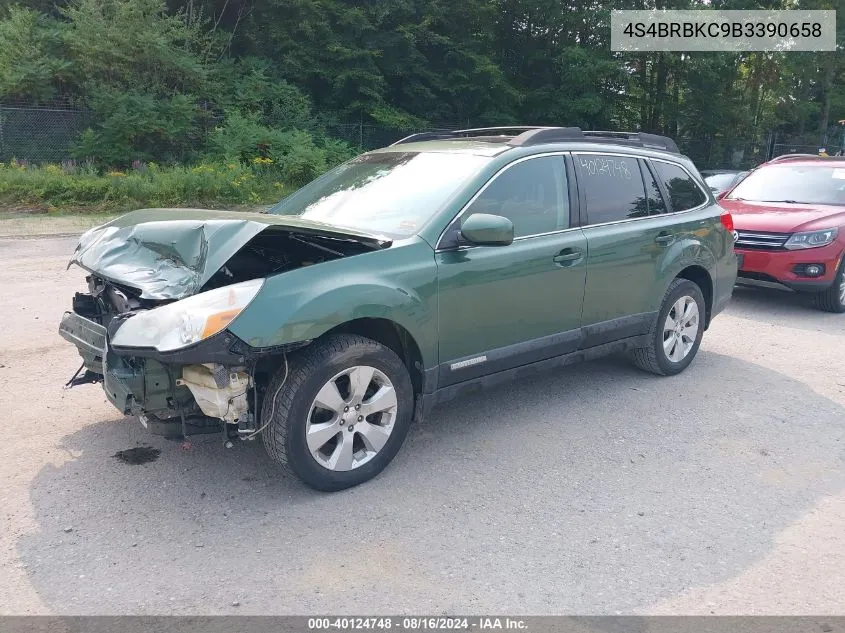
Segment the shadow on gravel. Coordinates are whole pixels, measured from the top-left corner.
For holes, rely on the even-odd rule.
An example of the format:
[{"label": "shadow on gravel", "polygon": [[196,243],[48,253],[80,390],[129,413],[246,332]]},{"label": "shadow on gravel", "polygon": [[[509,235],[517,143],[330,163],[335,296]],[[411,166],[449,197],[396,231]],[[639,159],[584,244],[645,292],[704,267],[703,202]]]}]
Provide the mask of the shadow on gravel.
[{"label": "shadow on gravel", "polygon": [[734,289],[733,299],[738,299],[744,303],[762,308],[777,308],[807,315],[816,315],[823,314],[814,307],[812,295],[798,293],[783,289],[746,285],[737,285]]},{"label": "shadow on gravel", "polygon": [[768,327],[772,325],[772,317],[776,317],[783,324],[799,329],[810,331],[841,335],[845,330],[845,314],[828,313],[815,308],[812,296],[772,288],[748,286],[735,286],[732,301],[728,307],[728,313],[760,321]]},{"label": "shadow on gravel", "polygon": [[[79,456],[58,467],[45,466],[30,487],[37,530],[20,538],[18,548],[34,588],[53,613],[441,613],[624,613],[675,595],[686,588],[730,579],[767,554],[776,535],[824,497],[842,490],[845,410],[794,379],[730,357],[702,352],[689,371],[675,378],[649,377],[614,359],[572,367],[444,405],[412,432],[398,458],[380,477],[360,487],[336,494],[317,493],[283,474],[264,454],[260,442],[243,443],[228,451],[217,436],[195,437],[193,451],[147,435],[130,420],[92,425],[64,438],[64,448]],[[130,468],[112,457],[116,452],[145,445],[161,450],[159,460]]]}]

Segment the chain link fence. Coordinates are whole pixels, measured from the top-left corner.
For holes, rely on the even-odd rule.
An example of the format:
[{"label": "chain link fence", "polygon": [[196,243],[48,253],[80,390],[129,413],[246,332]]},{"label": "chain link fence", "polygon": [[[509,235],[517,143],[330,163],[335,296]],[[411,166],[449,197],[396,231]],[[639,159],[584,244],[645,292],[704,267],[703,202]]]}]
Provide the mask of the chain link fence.
[{"label": "chain link fence", "polygon": [[[82,109],[32,107],[17,105],[0,104],[0,160],[5,162],[14,159],[36,163],[58,163],[74,156],[74,147],[83,131],[94,122],[90,113]],[[308,131],[323,133],[330,137],[344,141],[353,147],[368,150],[386,146],[410,134],[437,129],[458,129],[458,125],[443,125],[435,127],[411,127],[403,128],[360,123],[343,124],[325,124]]]},{"label": "chain link fence", "polygon": [[[67,107],[51,108],[0,104],[0,160],[6,162],[12,159],[24,160],[36,163],[58,163],[73,156],[73,148],[81,133],[93,123],[92,116],[84,110]],[[812,135],[785,137],[772,133],[756,139],[719,138],[703,139],[676,139],[681,151],[691,158],[700,169],[748,169],[776,156],[788,153],[816,154],[828,142],[827,152],[833,154],[845,147],[845,129],[832,128],[829,133],[821,136],[821,143],[814,143]],[[386,146],[408,135],[424,131],[456,129],[463,126],[451,124],[432,127],[410,127],[404,128],[359,123],[327,124],[311,132],[320,132],[365,151]]]},{"label": "chain link fence", "polygon": [[12,158],[37,162],[59,162],[71,157],[73,145],[84,130],[90,123],[90,115],[82,110],[54,108],[41,108],[0,105],[0,160],[9,162]]},{"label": "chain link fence", "polygon": [[691,159],[700,170],[711,169],[727,169],[746,170],[766,161],[768,157],[768,145],[765,140],[729,139],[722,138],[706,139],[682,139],[677,141],[681,151]]},{"label": "chain link fence", "polygon": [[330,137],[345,141],[352,146],[366,151],[387,146],[403,138],[415,133],[440,130],[460,129],[461,126],[453,125],[441,125],[434,127],[394,127],[365,124],[331,124],[323,126],[325,133]]}]

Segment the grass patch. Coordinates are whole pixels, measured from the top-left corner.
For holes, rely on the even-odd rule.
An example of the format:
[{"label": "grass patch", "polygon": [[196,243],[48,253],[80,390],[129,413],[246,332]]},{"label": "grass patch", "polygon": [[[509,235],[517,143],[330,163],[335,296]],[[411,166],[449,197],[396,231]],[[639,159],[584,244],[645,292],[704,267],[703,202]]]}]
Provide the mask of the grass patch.
[{"label": "grass patch", "polygon": [[92,168],[73,164],[33,166],[15,161],[0,164],[0,206],[9,212],[61,214],[65,213],[116,214],[139,208],[158,207],[252,208],[274,203],[294,189],[280,181],[274,165],[260,162],[248,166],[240,163],[204,164],[192,167],[160,167],[152,163],[140,165],[132,170],[100,172]]}]

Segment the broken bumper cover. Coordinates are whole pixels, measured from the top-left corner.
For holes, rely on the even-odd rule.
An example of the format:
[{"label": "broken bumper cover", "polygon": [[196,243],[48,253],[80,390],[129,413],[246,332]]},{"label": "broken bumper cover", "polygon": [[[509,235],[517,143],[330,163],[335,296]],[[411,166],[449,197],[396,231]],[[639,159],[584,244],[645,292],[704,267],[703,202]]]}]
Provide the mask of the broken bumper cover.
[{"label": "broken bumper cover", "polygon": [[106,344],[106,328],[73,312],[66,312],[61,321],[59,333],[62,337],[76,346],[82,358],[85,369],[97,374],[103,375],[103,357]]},{"label": "broken bumper cover", "polygon": [[183,367],[213,363],[228,367],[242,366],[263,357],[289,352],[308,344],[308,341],[270,348],[253,348],[227,330],[183,349],[163,352],[150,348],[121,348],[110,345],[110,332],[114,327],[107,328],[74,312],[65,312],[59,328],[59,334],[77,347],[86,369],[102,376],[103,388],[109,401],[125,415],[151,414],[162,419],[197,413],[197,404],[191,391],[182,379]]}]

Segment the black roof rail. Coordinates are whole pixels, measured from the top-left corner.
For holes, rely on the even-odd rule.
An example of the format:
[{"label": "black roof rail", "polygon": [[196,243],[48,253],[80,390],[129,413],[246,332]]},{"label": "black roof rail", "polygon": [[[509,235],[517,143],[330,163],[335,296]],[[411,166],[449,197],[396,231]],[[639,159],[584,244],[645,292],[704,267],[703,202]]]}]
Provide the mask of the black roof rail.
[{"label": "black roof rail", "polygon": [[508,144],[516,146],[525,146],[564,141],[601,142],[608,142],[625,145],[658,149],[680,155],[680,151],[674,140],[667,137],[641,132],[591,131],[583,131],[577,127],[546,127],[527,131],[511,140]]},{"label": "black roof rail", "polygon": [[641,132],[585,131],[577,127],[531,126],[500,126],[498,127],[475,128],[455,130],[445,130],[417,133],[396,141],[391,146],[407,143],[429,140],[466,138],[475,136],[502,137],[510,136],[506,132],[517,132],[507,143],[512,146],[527,146],[566,141],[597,142],[610,142],[618,144],[652,148],[679,154],[680,150],[674,140],[667,137]]},{"label": "black roof rail", "polygon": [[668,137],[642,132],[589,131],[584,131],[583,134],[588,137],[592,137],[600,140],[606,138],[624,142],[624,144],[628,144],[658,149],[678,154],[680,151],[675,141]]},{"label": "black roof rail", "polygon": [[530,129],[512,139],[508,144],[514,146],[527,146],[564,141],[581,140],[585,140],[583,133],[579,127],[542,127]]}]

